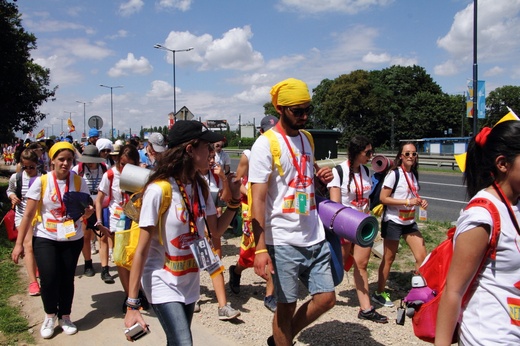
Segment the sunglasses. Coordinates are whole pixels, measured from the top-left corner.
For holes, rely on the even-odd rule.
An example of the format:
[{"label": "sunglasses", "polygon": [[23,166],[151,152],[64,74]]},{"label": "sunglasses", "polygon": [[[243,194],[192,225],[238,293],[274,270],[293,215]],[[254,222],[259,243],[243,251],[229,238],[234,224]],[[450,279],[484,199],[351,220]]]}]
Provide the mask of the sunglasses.
[{"label": "sunglasses", "polygon": [[375,151],[371,149],[372,150],[368,150],[364,151],[365,155],[368,157],[369,157],[375,154]]},{"label": "sunglasses", "polygon": [[219,148],[222,146],[220,145],[214,145],[215,148]]},{"label": "sunglasses", "polygon": [[402,154],[405,155],[406,157],[413,156],[411,157],[415,157],[417,156],[417,152],[406,152]]},{"label": "sunglasses", "polygon": [[312,114],[314,108],[312,105],[306,108],[297,108],[287,107],[295,117],[301,117],[305,114],[309,115]]},{"label": "sunglasses", "polygon": [[22,166],[21,168],[24,170],[31,170],[36,169],[36,166]]}]

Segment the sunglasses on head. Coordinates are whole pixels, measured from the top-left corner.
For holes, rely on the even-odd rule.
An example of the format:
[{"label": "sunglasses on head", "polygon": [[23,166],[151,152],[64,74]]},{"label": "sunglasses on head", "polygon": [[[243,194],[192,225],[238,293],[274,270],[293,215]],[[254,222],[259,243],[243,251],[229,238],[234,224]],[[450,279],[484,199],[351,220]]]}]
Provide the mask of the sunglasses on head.
[{"label": "sunglasses on head", "polygon": [[22,166],[21,168],[24,170],[31,170],[36,169],[36,166]]},{"label": "sunglasses on head", "polygon": [[417,152],[404,152],[403,155],[405,155],[406,157],[413,156],[411,157],[415,157],[417,156]]},{"label": "sunglasses on head", "polygon": [[287,107],[295,117],[301,117],[305,114],[309,115],[312,114],[313,110],[314,107],[311,105],[309,107],[305,108],[299,108]]}]

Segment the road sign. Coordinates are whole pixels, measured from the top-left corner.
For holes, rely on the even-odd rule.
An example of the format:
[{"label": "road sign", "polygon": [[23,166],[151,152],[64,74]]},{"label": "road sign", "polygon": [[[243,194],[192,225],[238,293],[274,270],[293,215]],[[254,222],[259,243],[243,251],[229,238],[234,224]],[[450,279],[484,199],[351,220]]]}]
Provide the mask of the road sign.
[{"label": "road sign", "polygon": [[103,122],[102,118],[96,115],[93,116],[88,119],[88,124],[90,128],[95,128],[98,130],[102,128],[103,126]]}]

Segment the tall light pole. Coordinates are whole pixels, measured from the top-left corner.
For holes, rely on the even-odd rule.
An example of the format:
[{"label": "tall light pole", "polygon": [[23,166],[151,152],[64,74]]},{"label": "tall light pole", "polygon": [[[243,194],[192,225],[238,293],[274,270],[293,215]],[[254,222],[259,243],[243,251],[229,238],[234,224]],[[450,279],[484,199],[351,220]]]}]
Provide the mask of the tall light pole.
[{"label": "tall light pole", "polygon": [[81,137],[86,137],[86,102],[80,101],[75,101],[78,103],[83,104],[84,112],[83,111],[84,115],[84,123],[83,136]]},{"label": "tall light pole", "polygon": [[110,89],[111,99],[111,136],[110,136],[113,141],[114,138],[113,133],[114,129],[113,116],[113,89],[116,88],[123,88],[123,86],[109,86],[101,84],[99,85],[102,87],[108,88]]},{"label": "tall light pole", "polygon": [[176,115],[176,87],[175,68],[175,57],[177,52],[185,52],[190,51],[194,49],[193,47],[190,47],[186,49],[182,49],[174,50],[163,46],[159,44],[155,44],[153,48],[160,49],[172,52],[173,62],[172,60],[173,72],[173,96],[174,94],[173,103],[173,108],[174,118]]}]

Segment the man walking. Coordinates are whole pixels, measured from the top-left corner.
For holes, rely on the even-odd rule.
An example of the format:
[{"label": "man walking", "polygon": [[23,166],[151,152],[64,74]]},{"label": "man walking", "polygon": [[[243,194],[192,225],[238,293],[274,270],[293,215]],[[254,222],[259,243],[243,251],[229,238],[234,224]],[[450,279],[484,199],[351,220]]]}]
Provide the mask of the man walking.
[{"label": "man walking", "polygon": [[[256,242],[255,273],[265,279],[271,272],[275,288],[277,306],[273,321],[273,335],[268,338],[268,345],[286,346],[291,345],[294,338],[300,331],[334,306],[336,299],[330,265],[330,251],[325,239],[324,227],[317,214],[313,183],[314,169],[314,156],[312,144],[306,134],[299,131],[304,128],[312,109],[310,96],[307,86],[303,81],[291,78],[274,85],[271,91],[272,102],[280,117],[278,124],[271,131],[275,132],[280,150],[279,157],[273,157],[272,143],[267,135],[259,136],[252,148],[249,173],[252,192],[252,226]],[[298,279],[305,285],[312,297],[296,311],[298,292]],[[331,168],[321,168],[315,173],[325,184],[333,178]],[[276,167],[272,164],[276,161]]]}]

